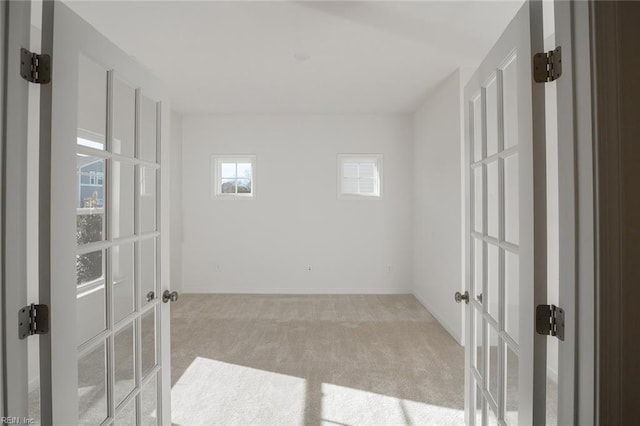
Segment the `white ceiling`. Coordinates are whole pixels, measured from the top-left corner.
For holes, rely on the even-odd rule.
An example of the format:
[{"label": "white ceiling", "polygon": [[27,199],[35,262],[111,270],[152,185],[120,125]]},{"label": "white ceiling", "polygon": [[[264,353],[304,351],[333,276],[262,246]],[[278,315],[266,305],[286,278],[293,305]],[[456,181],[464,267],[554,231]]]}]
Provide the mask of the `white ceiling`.
[{"label": "white ceiling", "polygon": [[[169,86],[173,109],[184,114],[241,113],[404,113],[413,111],[431,90],[457,68],[477,66],[522,4],[522,0],[496,2],[480,1],[411,2],[391,1],[364,2],[204,1],[73,1],[67,2],[75,11],[129,54],[136,58]],[[301,62],[296,55],[310,57]]]}]

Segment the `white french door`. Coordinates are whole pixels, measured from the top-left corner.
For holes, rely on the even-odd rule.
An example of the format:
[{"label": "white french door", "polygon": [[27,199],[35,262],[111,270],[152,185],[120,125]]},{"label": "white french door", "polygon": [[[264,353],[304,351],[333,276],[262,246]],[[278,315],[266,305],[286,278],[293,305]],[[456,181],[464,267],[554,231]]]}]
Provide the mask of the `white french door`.
[{"label": "white french door", "polygon": [[41,286],[41,302],[50,305],[50,333],[41,337],[41,355],[45,360],[41,374],[43,424],[163,424],[170,425],[169,303],[163,303],[162,293],[169,288],[168,253],[167,182],[165,170],[169,111],[166,93],[154,77],[59,1],[44,1],[42,53],[51,55],[52,83],[42,86],[41,115],[41,276],[50,283]]},{"label": "white french door", "polygon": [[534,308],[546,298],[546,215],[544,129],[544,85],[532,80],[532,51],[542,51],[542,3],[526,2],[482,63],[465,88],[465,124],[467,208],[466,220],[467,250],[467,286],[469,293],[467,308],[465,364],[466,376],[466,422],[471,425],[516,424],[544,424],[546,337],[535,334]]}]

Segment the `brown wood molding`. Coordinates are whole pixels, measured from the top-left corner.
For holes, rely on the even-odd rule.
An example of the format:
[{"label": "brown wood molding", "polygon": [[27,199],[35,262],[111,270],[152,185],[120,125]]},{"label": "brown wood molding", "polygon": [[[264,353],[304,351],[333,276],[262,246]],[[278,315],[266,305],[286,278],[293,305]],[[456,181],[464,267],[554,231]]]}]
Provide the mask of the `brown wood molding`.
[{"label": "brown wood molding", "polygon": [[640,298],[640,56],[640,2],[598,2],[593,4],[594,104],[595,166],[596,174],[596,216],[597,238],[596,242],[597,352],[596,380],[598,393],[597,422],[603,425],[637,424],[640,418],[640,311],[638,305]]}]

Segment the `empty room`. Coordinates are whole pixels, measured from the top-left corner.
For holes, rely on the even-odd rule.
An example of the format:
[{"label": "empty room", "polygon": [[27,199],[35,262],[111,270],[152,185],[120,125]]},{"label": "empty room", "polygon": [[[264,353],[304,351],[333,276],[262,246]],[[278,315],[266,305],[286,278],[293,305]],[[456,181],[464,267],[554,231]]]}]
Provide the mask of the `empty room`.
[{"label": "empty room", "polygon": [[[344,425],[517,425],[622,424],[634,407],[626,398],[633,377],[622,374],[636,349],[625,336],[637,315],[622,302],[634,296],[632,259],[633,211],[634,168],[620,165],[633,160],[634,88],[635,62],[621,59],[636,47],[632,17],[640,14],[634,3],[582,1],[94,1],[26,0],[0,2],[2,185],[0,408],[3,423],[55,425]],[[601,56],[617,66],[602,66]]]}]

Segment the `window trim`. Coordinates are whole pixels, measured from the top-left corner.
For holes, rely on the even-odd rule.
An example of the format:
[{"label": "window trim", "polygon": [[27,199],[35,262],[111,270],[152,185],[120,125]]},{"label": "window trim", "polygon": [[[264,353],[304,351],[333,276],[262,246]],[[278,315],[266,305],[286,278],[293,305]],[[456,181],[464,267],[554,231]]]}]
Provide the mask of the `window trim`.
[{"label": "window trim", "polygon": [[[337,154],[337,198],[343,200],[382,200],[383,198],[384,179],[383,170],[383,162],[384,158],[383,154],[377,153],[361,153],[355,154]],[[342,188],[342,184],[344,177],[344,166],[345,162],[352,161],[361,163],[364,162],[370,162],[375,159],[376,169],[378,173],[377,186],[378,192],[377,194],[347,193],[343,193]]]},{"label": "window trim", "polygon": [[[211,156],[211,179],[210,183],[211,187],[210,194],[212,200],[252,200],[256,198],[256,181],[257,171],[255,154],[215,154]],[[222,178],[221,173],[221,164],[224,163],[251,163],[251,193],[223,193],[220,191]]]}]

